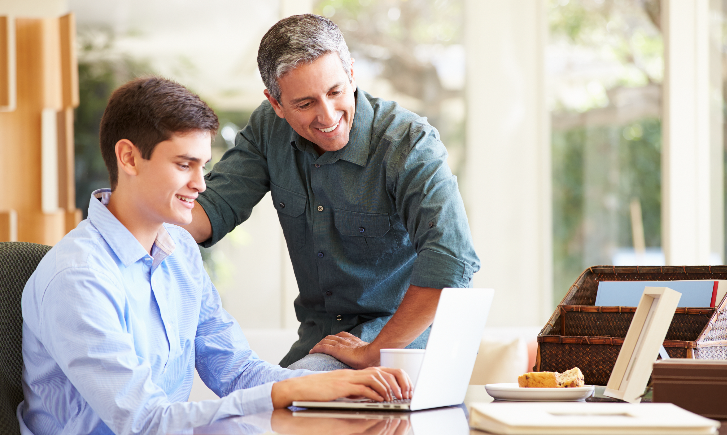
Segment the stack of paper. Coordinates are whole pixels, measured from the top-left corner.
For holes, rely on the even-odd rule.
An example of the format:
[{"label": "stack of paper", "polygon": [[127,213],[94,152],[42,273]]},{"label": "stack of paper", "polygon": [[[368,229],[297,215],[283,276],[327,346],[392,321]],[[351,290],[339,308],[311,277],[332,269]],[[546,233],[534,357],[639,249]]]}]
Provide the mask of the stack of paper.
[{"label": "stack of paper", "polygon": [[668,403],[645,403],[639,404],[617,403],[556,402],[536,403],[496,402],[498,403],[473,403],[470,413],[470,426],[497,434],[527,435],[534,434],[586,434],[593,435],[623,433],[646,435],[688,434],[715,434],[720,426],[719,422],[705,418]]}]

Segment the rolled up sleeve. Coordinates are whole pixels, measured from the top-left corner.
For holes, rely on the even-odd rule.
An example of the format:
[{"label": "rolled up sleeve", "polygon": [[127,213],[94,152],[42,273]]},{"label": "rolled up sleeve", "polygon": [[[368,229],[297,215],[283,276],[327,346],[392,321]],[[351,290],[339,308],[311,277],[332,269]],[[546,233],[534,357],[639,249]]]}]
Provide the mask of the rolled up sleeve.
[{"label": "rolled up sleeve", "polygon": [[253,208],[269,190],[269,174],[265,152],[264,129],[267,124],[259,119],[263,116],[257,110],[251,118],[248,126],[237,134],[235,147],[228,150],[214,167],[212,171],[205,175],[206,189],[197,199],[209,218],[212,229],[212,237],[199,245],[206,247],[213,245],[240,224],[249,218]]},{"label": "rolled up sleeve", "polygon": [[387,183],[394,198],[397,210],[407,228],[417,255],[414,265],[410,283],[417,286],[434,288],[459,287],[469,287],[474,273],[480,269],[480,262],[474,248],[468,221],[456,178],[451,172],[446,162],[447,153],[434,128],[425,123],[415,121],[409,129],[409,146],[398,149],[399,158],[393,158],[387,171]]}]

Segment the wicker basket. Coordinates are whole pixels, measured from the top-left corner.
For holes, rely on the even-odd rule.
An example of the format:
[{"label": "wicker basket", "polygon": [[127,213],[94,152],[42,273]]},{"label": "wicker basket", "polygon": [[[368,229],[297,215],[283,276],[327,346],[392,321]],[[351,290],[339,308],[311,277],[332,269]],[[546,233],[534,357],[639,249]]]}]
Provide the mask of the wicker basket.
[{"label": "wicker basket", "polygon": [[[577,367],[582,370],[587,384],[606,385],[614,366],[635,311],[636,307],[594,307],[599,281],[665,281],[688,280],[727,280],[727,266],[643,267],[629,266],[594,266],[584,271],[570,289],[538,336],[538,348],[535,371],[562,371]],[[678,308],[668,331],[664,347],[671,358],[722,359],[727,361],[727,297],[715,308]]]}]

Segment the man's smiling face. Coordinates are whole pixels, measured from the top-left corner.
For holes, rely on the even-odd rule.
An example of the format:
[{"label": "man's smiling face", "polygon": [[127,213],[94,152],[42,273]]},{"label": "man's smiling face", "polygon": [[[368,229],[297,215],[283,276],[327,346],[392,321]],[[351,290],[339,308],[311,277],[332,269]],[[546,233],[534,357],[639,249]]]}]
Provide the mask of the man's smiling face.
[{"label": "man's smiling face", "polygon": [[354,92],[356,88],[352,65],[350,82],[336,52],[323,55],[311,63],[302,64],[279,78],[278,82],[281,92],[280,102],[274,99],[266,89],[265,94],[279,117],[284,118],[299,135],[307,139],[315,145],[319,153],[339,150],[349,142],[349,132],[352,127],[355,111],[355,101]]}]

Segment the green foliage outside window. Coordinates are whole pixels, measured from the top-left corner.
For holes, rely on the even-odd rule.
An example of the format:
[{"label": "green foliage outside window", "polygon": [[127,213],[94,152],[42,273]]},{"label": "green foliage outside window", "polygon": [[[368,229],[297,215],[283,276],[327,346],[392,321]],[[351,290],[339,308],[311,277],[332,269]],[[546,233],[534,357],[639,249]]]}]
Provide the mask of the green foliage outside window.
[{"label": "green foliage outside window", "polygon": [[557,64],[560,69],[550,74],[555,91],[551,103],[552,129],[551,143],[553,192],[553,240],[554,280],[553,303],[557,305],[582,271],[589,266],[614,263],[614,254],[621,250],[634,249],[636,244],[632,237],[632,202],[641,206],[645,248],[661,248],[661,82],[663,75],[663,43],[660,28],[660,2],[656,0],[601,0],[549,0],[547,10],[550,37],[545,64]]},{"label": "green foliage outside window", "polygon": [[[87,215],[90,196],[94,190],[110,186],[107,170],[100,152],[99,141],[99,128],[101,119],[109,98],[115,88],[136,77],[155,74],[147,62],[120,54],[115,50],[113,33],[109,29],[81,28],[78,33],[78,58],[80,103],[74,114],[76,208],[82,210],[84,219]],[[245,111],[216,111],[219,118],[221,127],[227,126],[236,130],[247,123],[250,113]],[[221,269],[215,260],[214,249],[200,248],[205,267],[214,281]],[[213,161],[208,165],[210,169],[230,145],[219,135],[213,140]]]}]

